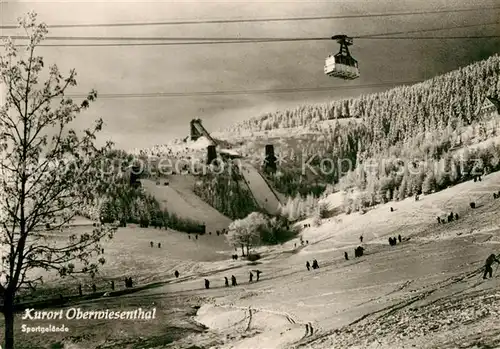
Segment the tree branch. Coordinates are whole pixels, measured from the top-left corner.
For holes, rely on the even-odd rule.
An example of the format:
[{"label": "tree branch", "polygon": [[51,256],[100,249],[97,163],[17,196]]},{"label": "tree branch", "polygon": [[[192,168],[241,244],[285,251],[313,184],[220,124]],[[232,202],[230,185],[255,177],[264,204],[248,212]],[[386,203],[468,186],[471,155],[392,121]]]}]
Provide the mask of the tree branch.
[{"label": "tree branch", "polygon": [[[34,115],[39,108],[54,98],[63,95],[68,86],[69,86],[70,82],[69,77],[66,83],[59,91],[55,93],[50,95],[37,106],[30,114],[30,116]],[[36,130],[30,141],[28,142],[28,146],[31,146],[31,144],[36,138],[43,129],[46,126],[52,121],[51,119],[47,119],[47,121],[39,124],[37,124]],[[74,72],[72,72],[70,76],[71,79],[75,78],[74,77]]]},{"label": "tree branch", "polygon": [[[9,280],[7,285],[0,285],[0,295],[13,299],[17,291],[26,286],[33,289],[42,278],[31,278],[29,271],[35,268],[59,271],[61,276],[79,273],[95,273],[99,265],[90,263],[91,259],[100,254],[101,239],[112,236],[117,227],[102,226],[79,236],[71,235],[69,242],[50,241],[49,232],[64,228],[86,204],[92,201],[100,190],[114,184],[105,176],[99,176],[97,172],[98,161],[109,147],[109,143],[98,150],[94,145],[95,135],[102,128],[102,120],[93,129],[85,130],[83,136],[78,137],[75,131],[70,129],[67,136],[63,136],[67,125],[95,99],[96,94],[93,90],[80,106],[64,96],[68,88],[76,85],[76,72],[72,69],[65,81],[54,64],[50,69],[49,77],[37,91],[43,59],[34,55],[35,48],[45,35],[47,29],[43,24],[35,25],[36,14],[30,13],[26,19],[19,22],[30,38],[27,59],[19,58],[19,52],[12,42],[6,46],[6,58],[0,57],[0,76],[8,88],[6,105],[0,108],[0,137],[2,158],[0,168],[5,176],[1,179],[2,189],[0,225],[6,231],[1,237],[1,245],[7,244],[10,248],[7,258]],[[60,127],[50,142],[44,132],[49,126]],[[50,101],[62,95],[62,100],[56,108],[52,110]],[[83,263],[82,271],[74,270],[73,260]],[[40,225],[45,223],[51,223],[44,230]],[[104,264],[104,259],[100,257],[99,262]],[[50,168],[51,162],[57,167]],[[72,162],[65,167],[68,161]]]}]

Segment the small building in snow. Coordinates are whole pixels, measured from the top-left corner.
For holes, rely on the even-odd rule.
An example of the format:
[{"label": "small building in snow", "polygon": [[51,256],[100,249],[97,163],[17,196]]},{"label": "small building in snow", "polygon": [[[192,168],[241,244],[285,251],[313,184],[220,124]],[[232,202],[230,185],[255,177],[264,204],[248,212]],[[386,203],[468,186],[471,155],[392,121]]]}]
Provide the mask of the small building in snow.
[{"label": "small building in snow", "polygon": [[489,96],[487,96],[484,100],[480,108],[478,113],[478,117],[481,118],[490,116],[495,115],[500,115],[500,101],[497,99],[493,97]]}]

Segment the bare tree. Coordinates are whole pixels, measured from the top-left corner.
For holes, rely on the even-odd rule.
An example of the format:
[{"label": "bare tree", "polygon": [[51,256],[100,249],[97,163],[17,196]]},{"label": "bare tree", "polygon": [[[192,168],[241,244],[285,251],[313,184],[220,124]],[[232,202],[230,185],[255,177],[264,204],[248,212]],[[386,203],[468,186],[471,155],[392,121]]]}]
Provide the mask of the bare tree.
[{"label": "bare tree", "polygon": [[243,219],[233,221],[228,228],[228,234],[226,237],[228,243],[234,247],[241,247],[243,256],[244,254],[244,246],[247,250],[247,256],[249,253],[249,248],[260,242],[260,233],[259,228],[267,224],[267,220],[265,216],[258,212],[253,212]]},{"label": "bare tree", "polygon": [[25,33],[27,42],[25,46],[16,46],[11,39],[6,39],[4,52],[0,57],[0,81],[4,86],[5,97],[0,108],[0,168],[1,172],[0,203],[0,246],[5,257],[2,264],[6,280],[0,286],[0,306],[5,319],[5,349],[14,349],[14,331],[15,298],[23,288],[33,289],[42,282],[42,278],[34,276],[33,269],[43,269],[57,272],[62,276],[84,273],[95,275],[99,264],[104,264],[105,259],[97,257],[102,249],[100,242],[105,238],[114,236],[115,226],[97,225],[90,231],[77,236],[70,231],[70,223],[74,217],[97,199],[97,195],[109,189],[113,182],[112,175],[100,170],[101,161],[111,148],[111,142],[98,149],[94,144],[97,132],[101,130],[103,120],[98,120],[93,128],[84,130],[79,136],[68,124],[96,98],[97,94],[94,90],[79,104],[64,96],[67,89],[76,85],[76,72],[72,69],[67,77],[63,77],[55,64],[49,67],[46,81],[41,81],[45,63],[42,57],[35,55],[36,48],[48,33],[46,24],[37,24],[35,13],[30,13],[25,17],[19,19],[19,26]]}]

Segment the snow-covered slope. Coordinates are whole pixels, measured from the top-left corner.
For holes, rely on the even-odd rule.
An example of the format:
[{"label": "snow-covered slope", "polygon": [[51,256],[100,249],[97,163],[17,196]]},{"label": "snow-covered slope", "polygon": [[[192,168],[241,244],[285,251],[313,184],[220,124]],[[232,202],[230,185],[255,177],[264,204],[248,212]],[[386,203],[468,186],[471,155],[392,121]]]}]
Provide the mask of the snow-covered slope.
[{"label": "snow-covered slope", "polygon": [[333,211],[338,209],[342,207],[344,201],[345,193],[341,191],[342,192],[338,192],[330,194],[324,198],[319,201],[319,203],[325,205],[326,207],[329,211]]},{"label": "snow-covered slope", "polygon": [[[498,190],[500,174],[487,175],[480,183],[469,182],[420,199],[381,205],[365,215],[352,214],[352,225],[339,222],[308,229],[309,245],[291,254],[284,254],[265,260],[258,267],[263,273],[260,282],[247,283],[248,268],[231,271],[241,282],[241,287],[225,292],[212,291],[218,296],[214,302],[200,309],[197,320],[214,330],[214,336],[228,333],[232,335],[217,347],[224,348],[292,348],[298,341],[306,348],[310,339],[314,348],[445,348],[457,347],[441,345],[452,337],[462,343],[461,337],[483,332],[485,339],[491,335],[486,330],[493,328],[498,308],[481,305],[488,299],[498,304],[500,277],[482,281],[479,269],[487,255],[497,248],[492,242],[499,234],[499,230],[485,231],[490,225],[498,225],[498,199],[494,200],[491,193]],[[361,258],[353,258],[353,248],[359,244],[359,230],[352,229],[359,224],[365,235],[366,254]],[[435,215],[459,211],[459,221],[445,224],[436,224]],[[391,248],[386,241],[387,237],[401,232],[404,238],[411,234],[415,234],[411,239]],[[367,319],[352,327],[357,333],[351,337],[349,331],[333,331],[365,317]],[[320,270],[307,271],[304,263],[315,258],[319,261]],[[185,291],[197,289],[200,280],[173,287]],[[461,234],[472,226],[480,229],[481,233]],[[468,200],[474,200],[479,204],[475,211],[468,207]],[[220,283],[225,273],[217,273],[210,278]],[[350,260],[344,260],[343,251],[349,252]],[[434,233],[444,233],[448,238],[441,238]],[[457,298],[463,296],[463,309]],[[384,344],[376,343],[374,338],[382,340]],[[473,325],[475,320],[480,324],[477,328]],[[396,210],[390,213],[390,205]]]},{"label": "snow-covered slope", "polygon": [[[334,250],[343,246],[349,246],[357,243],[356,238],[363,234],[365,240],[381,243],[386,243],[389,236],[396,236],[401,233],[409,234],[415,230],[422,230],[422,225],[433,224],[438,225],[431,230],[435,239],[441,238],[444,233],[437,223],[437,216],[444,218],[451,212],[457,213],[461,216],[470,210],[469,203],[474,201],[477,207],[488,204],[495,205],[492,210],[497,211],[500,201],[494,200],[492,195],[500,190],[500,171],[483,177],[481,182],[468,181],[439,192],[429,195],[421,195],[419,202],[411,198],[396,202],[391,202],[374,207],[363,214],[358,212],[347,215],[343,213],[332,218],[324,219],[319,227],[306,228],[302,233],[303,238],[313,243],[307,248],[312,251],[317,249],[326,250]],[[487,222],[478,222],[460,233],[467,233],[481,225],[488,225],[488,229],[498,228],[495,224]],[[338,202],[341,193],[331,194],[330,203]],[[298,222],[299,226],[310,221]],[[474,217],[470,217],[470,222],[475,221]],[[329,202],[327,197],[324,202]],[[389,210],[392,206],[394,211]]]},{"label": "snow-covered slope", "polygon": [[194,177],[187,175],[172,175],[169,179],[169,186],[164,185],[165,180],[160,181],[160,185],[156,185],[156,182],[152,180],[141,180],[143,188],[153,195],[168,212],[186,218],[201,222],[205,222],[206,226],[207,232],[214,232],[228,227],[231,222],[231,219],[223,215],[192,192],[194,181]]},{"label": "snow-covered slope", "polygon": [[[229,261],[229,255],[234,250],[218,248],[224,237],[205,236],[195,241],[187,239],[184,234],[162,230],[127,228],[120,229],[115,238],[105,246],[105,258],[111,262],[104,265],[104,277],[119,278],[132,275],[141,284],[151,281],[169,281],[164,284],[121,298],[106,298],[92,301],[94,308],[107,308],[114,299],[122,307],[132,301],[143,307],[154,304],[171,304],[173,298],[187,297],[189,306],[200,305],[197,321],[206,325],[210,330],[197,333],[172,346],[178,348],[198,346],[226,349],[239,348],[403,348],[442,349],[461,348],[498,348],[500,341],[497,318],[500,314],[500,277],[496,269],[491,279],[483,280],[481,271],[485,258],[492,253],[498,253],[500,199],[494,199],[492,194],[500,189],[500,173],[486,175],[481,182],[470,181],[434,194],[423,196],[419,201],[407,200],[380,205],[363,215],[353,214],[335,223],[324,220],[321,227],[308,229],[305,233],[309,245],[295,248],[294,243],[274,246],[275,252],[264,251],[258,266],[248,265],[246,261]],[[89,323],[86,328],[94,339],[100,331],[116,331],[113,322],[106,321],[98,326]],[[164,321],[150,321],[140,336],[150,336],[165,330]],[[460,213],[459,220],[439,225],[434,217],[451,211]],[[365,256],[353,258],[353,248],[358,245],[360,229],[364,234]],[[399,234],[410,239],[393,246],[388,246],[387,237]],[[262,273],[258,282],[249,282],[249,271],[258,268]],[[224,277],[237,277],[238,287],[224,287]],[[314,259],[318,260],[320,269],[308,271],[304,265]],[[179,177],[175,187],[189,186],[190,176]],[[163,248],[149,248],[149,241],[162,242]],[[179,268],[182,277],[173,280],[172,271]],[[210,290],[203,289],[204,278],[210,279]],[[468,206],[468,201],[476,201],[476,210]],[[218,258],[218,251],[224,252],[224,262]],[[97,347],[85,343],[77,348]],[[349,260],[344,259],[344,252],[349,252]],[[210,299],[209,304],[202,305],[204,299]]]}]

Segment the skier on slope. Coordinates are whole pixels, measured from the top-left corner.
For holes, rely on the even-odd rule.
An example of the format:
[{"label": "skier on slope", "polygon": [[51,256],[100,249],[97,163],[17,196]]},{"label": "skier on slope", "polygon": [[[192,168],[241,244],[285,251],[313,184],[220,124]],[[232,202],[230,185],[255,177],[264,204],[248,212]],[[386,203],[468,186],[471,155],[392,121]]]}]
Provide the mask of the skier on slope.
[{"label": "skier on slope", "polygon": [[496,262],[500,264],[500,261],[496,258],[495,254],[492,254],[486,259],[485,264],[485,270],[483,275],[483,279],[487,279],[487,274],[489,274],[490,278],[492,277],[493,269],[492,270],[492,265],[495,261]]}]

